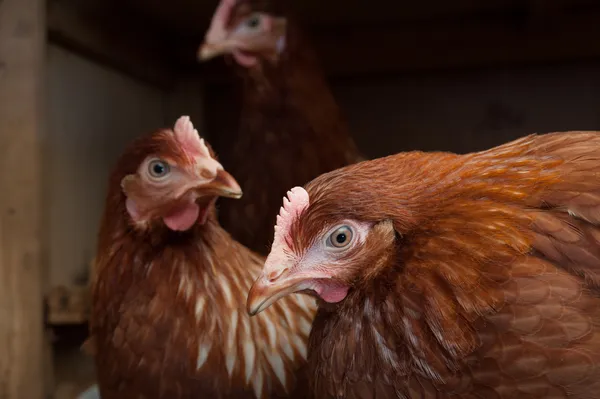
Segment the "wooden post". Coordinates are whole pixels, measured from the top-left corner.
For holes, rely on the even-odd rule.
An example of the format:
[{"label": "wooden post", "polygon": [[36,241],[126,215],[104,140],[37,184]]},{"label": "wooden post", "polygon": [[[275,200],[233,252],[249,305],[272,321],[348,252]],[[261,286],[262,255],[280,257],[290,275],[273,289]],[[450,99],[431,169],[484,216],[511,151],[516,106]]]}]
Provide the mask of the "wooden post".
[{"label": "wooden post", "polygon": [[43,90],[45,50],[45,0],[0,0],[0,399],[44,399],[44,352],[42,274],[40,250],[41,205],[40,174],[40,141],[44,101]]}]

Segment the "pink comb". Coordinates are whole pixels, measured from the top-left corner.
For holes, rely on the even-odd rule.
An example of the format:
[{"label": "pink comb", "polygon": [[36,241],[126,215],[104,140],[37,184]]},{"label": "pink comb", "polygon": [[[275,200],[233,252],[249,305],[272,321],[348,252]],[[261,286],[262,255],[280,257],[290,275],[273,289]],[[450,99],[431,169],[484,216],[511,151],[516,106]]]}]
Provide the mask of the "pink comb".
[{"label": "pink comb", "polygon": [[201,156],[212,158],[203,138],[201,140],[199,133],[194,127],[189,117],[190,116],[181,116],[176,122],[174,128],[175,137],[184,148],[191,153]]},{"label": "pink comb", "polygon": [[301,187],[295,187],[287,192],[287,197],[284,197],[283,201],[283,205],[277,218],[274,237],[273,248],[285,243],[285,238],[289,235],[291,226],[294,221],[298,216],[310,203],[308,193]]},{"label": "pink comb", "polygon": [[208,43],[215,41],[222,40],[225,35],[226,31],[227,24],[231,16],[232,11],[238,0],[221,0],[214,14],[209,28],[207,32],[204,40]]}]

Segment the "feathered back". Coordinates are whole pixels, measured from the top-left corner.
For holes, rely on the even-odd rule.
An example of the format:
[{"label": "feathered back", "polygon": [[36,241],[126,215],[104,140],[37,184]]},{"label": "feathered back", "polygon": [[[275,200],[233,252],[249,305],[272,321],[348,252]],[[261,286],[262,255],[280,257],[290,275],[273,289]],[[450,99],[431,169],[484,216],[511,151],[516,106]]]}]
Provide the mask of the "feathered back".
[{"label": "feathered back", "polygon": [[374,397],[438,397],[452,394],[459,398],[483,397],[510,398],[524,396],[535,398],[599,398],[600,387],[600,275],[600,134],[596,132],[573,132],[530,136],[484,152],[465,155],[410,153],[369,161],[321,176],[306,186],[311,203],[292,225],[289,235],[304,249],[328,226],[346,217],[379,223],[391,222],[396,235],[386,265],[373,274],[370,260],[355,266],[354,288],[340,305],[323,307],[315,320],[309,348],[314,391],[317,397],[369,398]]}]

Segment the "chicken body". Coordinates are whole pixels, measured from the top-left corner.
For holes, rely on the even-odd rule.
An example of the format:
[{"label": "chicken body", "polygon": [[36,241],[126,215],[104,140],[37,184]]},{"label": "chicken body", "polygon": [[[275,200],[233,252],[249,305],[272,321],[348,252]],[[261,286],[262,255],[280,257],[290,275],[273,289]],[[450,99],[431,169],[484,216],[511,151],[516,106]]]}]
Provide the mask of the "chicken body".
[{"label": "chicken body", "polygon": [[234,142],[228,167],[244,189],[244,197],[238,201],[224,201],[220,204],[219,217],[224,228],[243,244],[260,253],[266,254],[273,235],[274,216],[281,203],[281,198],[290,187],[307,183],[321,174],[361,160],[360,156],[340,110],[319,67],[316,57],[297,26],[288,18],[272,12],[260,2],[247,1],[222,0],[216,13],[200,54],[206,58],[224,53],[233,55],[234,67],[242,82],[242,111],[237,137]]},{"label": "chicken body", "polygon": [[[95,355],[100,392],[103,399],[159,398],[163,399],[206,398],[259,398],[290,397],[297,380],[299,369],[305,364],[306,344],[315,307],[310,298],[303,296],[293,297],[264,318],[251,319],[244,310],[245,295],[265,260],[234,241],[218,224],[214,209],[217,193],[240,189],[209,155],[190,156],[186,143],[170,130],[163,130],[135,142],[123,155],[111,178],[105,213],[100,231],[94,283],[91,331],[96,347]],[[196,204],[207,213],[194,220],[191,227],[173,230],[174,221],[160,220],[167,214],[173,213],[173,203],[181,204],[193,192]],[[154,185],[144,177],[144,165],[156,166],[156,158],[169,165],[171,181],[162,178]],[[131,212],[130,200],[135,202],[137,212]],[[216,164],[216,178],[209,167]],[[214,185],[219,178],[226,182]]]},{"label": "chicken body", "polygon": [[309,377],[314,398],[554,398],[589,399],[600,398],[600,162],[600,134],[595,132],[570,132],[527,137],[487,151],[459,156],[445,153],[406,153],[366,162],[328,173],[289,193],[276,228],[275,241],[264,268],[248,297],[248,310],[255,315],[286,294],[310,288],[321,299],[309,343]]}]

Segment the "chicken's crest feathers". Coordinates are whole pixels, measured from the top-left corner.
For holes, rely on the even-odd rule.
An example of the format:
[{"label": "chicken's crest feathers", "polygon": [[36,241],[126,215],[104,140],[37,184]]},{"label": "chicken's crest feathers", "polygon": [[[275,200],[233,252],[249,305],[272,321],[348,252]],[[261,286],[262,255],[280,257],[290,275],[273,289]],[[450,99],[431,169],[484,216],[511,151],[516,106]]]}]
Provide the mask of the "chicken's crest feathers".
[{"label": "chicken's crest feathers", "polygon": [[295,187],[288,191],[286,198],[285,196],[283,200],[283,204],[277,217],[273,247],[279,246],[286,242],[286,237],[289,237],[291,227],[300,214],[307,208],[310,202],[308,193],[303,187]]},{"label": "chicken's crest feathers", "polygon": [[291,251],[292,244],[290,238],[293,236],[291,231],[292,227],[304,210],[308,207],[310,202],[309,195],[305,189],[301,187],[295,187],[287,192],[287,196],[283,200],[283,205],[280,209],[274,229],[274,238],[271,250],[264,264],[264,270],[276,270],[281,264],[285,262]]},{"label": "chicken's crest feathers", "polygon": [[209,157],[207,158],[212,158],[212,157],[204,141],[200,136],[198,132],[194,127],[189,117],[190,116],[181,116],[176,122],[174,128],[174,133],[177,140],[185,150],[195,155]]}]

